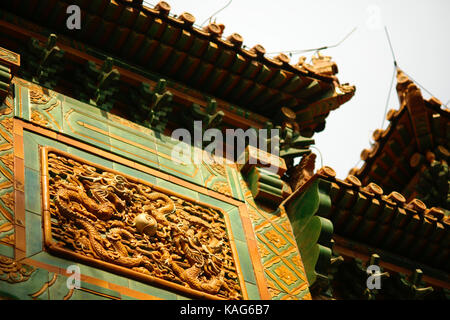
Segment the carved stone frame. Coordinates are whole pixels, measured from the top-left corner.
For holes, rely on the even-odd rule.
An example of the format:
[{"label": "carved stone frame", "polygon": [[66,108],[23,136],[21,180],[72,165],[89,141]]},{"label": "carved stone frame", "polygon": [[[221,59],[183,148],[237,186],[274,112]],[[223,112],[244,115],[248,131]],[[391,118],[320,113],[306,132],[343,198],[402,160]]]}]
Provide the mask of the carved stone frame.
[{"label": "carved stone frame", "polygon": [[236,271],[242,291],[243,298],[248,299],[247,292],[232,232],[230,219],[227,213],[222,209],[213,205],[202,202],[152,184],[148,182],[89,161],[52,147],[40,147],[42,202],[43,232],[44,248],[49,252],[53,254],[73,261],[82,263],[140,281],[165,289],[181,293],[197,299],[215,299],[224,300],[222,298],[177,284],[172,282],[125,268],[111,263],[85,256],[57,246],[52,237],[51,228],[49,187],[48,170],[48,153],[52,152],[103,170],[124,176],[130,181],[150,186],[154,190],[178,197],[196,204],[214,209],[220,212],[223,216],[230,241],[230,245],[232,252],[232,256],[236,267]]}]

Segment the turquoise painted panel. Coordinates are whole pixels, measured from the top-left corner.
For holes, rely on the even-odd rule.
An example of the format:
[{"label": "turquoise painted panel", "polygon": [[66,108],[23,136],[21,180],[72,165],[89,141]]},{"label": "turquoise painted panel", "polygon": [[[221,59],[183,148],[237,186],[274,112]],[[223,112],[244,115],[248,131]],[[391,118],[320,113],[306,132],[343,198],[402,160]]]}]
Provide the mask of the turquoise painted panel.
[{"label": "turquoise painted panel", "polygon": [[[21,99],[14,99],[14,116],[19,117],[21,117],[21,107],[20,105]],[[17,84],[14,84],[14,96],[16,97],[20,97],[21,86]]]},{"label": "turquoise painted panel", "polygon": [[29,257],[42,251],[43,247],[42,224],[41,216],[26,210],[26,217],[25,221],[26,231],[26,256]]},{"label": "turquoise painted panel", "polygon": [[108,125],[104,123],[104,116],[100,109],[87,111],[78,107],[72,103],[63,102],[64,117],[65,121],[63,124],[64,132],[78,139],[95,146],[110,151],[110,146],[109,129]]},{"label": "turquoise painted panel", "polygon": [[239,212],[240,211],[236,208],[233,209],[227,212],[229,217],[232,231],[234,239],[244,241],[246,241],[246,238],[244,230],[242,225],[242,221]]},{"label": "turquoise painted panel", "polygon": [[20,110],[19,112],[22,118],[26,120],[30,120],[30,112],[29,107],[30,109],[29,101],[29,97],[28,88],[24,87],[21,87],[20,91],[20,95],[21,103],[19,106]]},{"label": "turquoise painted panel", "polygon": [[[38,145],[39,146],[44,146],[53,147],[58,149],[62,151],[67,151],[67,146],[64,144],[50,138],[45,137],[35,133],[28,131],[25,129],[23,135],[24,133],[24,141],[27,137],[28,140],[28,136],[32,138]],[[34,145],[32,141],[29,141],[30,145]]]},{"label": "turquoise painted panel", "polygon": [[41,191],[40,174],[38,171],[32,170],[28,168],[25,168],[25,210],[41,215]]},{"label": "turquoise painted panel", "polygon": [[237,207],[233,205],[228,203],[200,193],[198,195],[200,201],[206,203],[220,208],[227,212]]},{"label": "turquoise painted panel", "polygon": [[143,134],[137,132],[133,133],[130,129],[109,125],[111,149],[111,151],[122,155],[130,160],[138,162],[149,167],[157,169],[159,166],[159,161],[154,140],[150,135],[150,139]]},{"label": "turquoise painted panel", "polygon": [[[58,274],[55,282],[49,288],[49,299],[52,300],[62,300],[67,296],[68,298],[69,294],[69,290],[70,291],[68,287],[67,282],[68,277],[64,276],[65,275]],[[49,278],[52,278],[54,274],[52,272],[50,275],[49,273]]]},{"label": "turquoise painted panel", "polygon": [[80,267],[81,274],[106,281],[111,283],[125,287],[129,286],[128,285],[128,279],[124,277],[93,267],[82,264],[78,264]]},{"label": "turquoise painted panel", "polygon": [[246,290],[247,288],[248,298],[251,300],[259,300],[260,298],[258,287],[254,284],[247,282],[245,282]]},{"label": "turquoise painted panel", "polygon": [[180,142],[169,137],[159,133],[155,133],[156,135],[156,147],[158,154],[159,169],[162,171],[178,177],[184,180],[192,182],[199,185],[203,185],[203,180],[200,167],[199,166],[194,159],[195,153],[191,147],[191,162],[178,160],[172,156],[173,150]]},{"label": "turquoise painted panel", "polygon": [[26,167],[33,170],[38,171],[40,170],[40,158],[39,154],[38,149],[39,146],[37,142],[34,138],[34,134],[27,131],[24,131],[23,137],[24,149],[24,163],[25,167]]},{"label": "turquoise painted panel", "polygon": [[248,249],[246,242],[241,241],[239,240],[235,240],[236,248],[237,249],[241,267],[243,276],[244,277],[244,281],[256,284],[255,276],[252,262],[251,261]]},{"label": "turquoise painted panel", "polygon": [[199,195],[198,193],[194,191],[173,183],[169,181],[158,178],[156,178],[156,181],[157,185],[161,187],[187,197],[197,200],[199,200]]}]

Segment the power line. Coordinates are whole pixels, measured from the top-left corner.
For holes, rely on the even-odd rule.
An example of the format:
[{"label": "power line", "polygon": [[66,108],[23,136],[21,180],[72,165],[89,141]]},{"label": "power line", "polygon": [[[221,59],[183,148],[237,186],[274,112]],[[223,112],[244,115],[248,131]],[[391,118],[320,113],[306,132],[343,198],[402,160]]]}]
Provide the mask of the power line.
[{"label": "power line", "polygon": [[267,53],[270,54],[276,54],[283,53],[291,55],[294,54],[304,53],[314,51],[318,51],[336,47],[343,43],[355,30],[356,32],[357,27],[355,26],[344,38],[337,43],[333,45],[310,49],[298,50],[285,51],[273,52]]},{"label": "power line", "polygon": [[388,30],[387,26],[385,26],[385,32],[392,56],[394,64],[393,72],[391,82],[389,88],[388,95],[386,101],[385,107],[381,128],[383,129],[386,118],[387,111],[389,104],[395,77],[398,69],[398,66],[395,53],[392,44]]},{"label": "power line", "polygon": [[310,148],[313,148],[317,150],[320,156],[321,165],[321,169],[323,166],[323,157],[321,152],[318,147],[314,146],[315,145],[310,145]]},{"label": "power line", "polygon": [[393,59],[394,62],[394,66],[397,67],[397,62],[393,47],[391,41],[387,27],[386,25],[385,27],[385,32],[389,45]]},{"label": "power line", "polygon": [[383,129],[386,118],[387,111],[390,100],[390,98],[392,91],[393,86],[395,77],[396,75],[397,69],[397,65],[395,64],[393,69],[393,73],[389,89],[389,91],[386,102],[385,107],[382,123],[381,128]]},{"label": "power line", "polygon": [[[395,54],[392,44],[387,27],[385,25],[385,31],[393,59],[395,69],[399,69]],[[432,97],[437,97],[433,94],[412,77],[408,74],[402,69],[402,72],[411,80],[415,83]],[[450,101],[450,100],[445,104],[443,105],[447,106]],[[392,86],[392,82],[389,91],[390,92],[391,92]],[[383,118],[383,123],[384,125],[385,116]],[[388,100],[389,102],[389,98],[388,96]],[[390,97],[390,93],[389,94]]]},{"label": "power line", "polygon": [[209,20],[220,12],[226,8],[231,4],[232,0],[230,0],[226,5],[217,11],[215,12],[204,21],[200,26],[202,26]]}]

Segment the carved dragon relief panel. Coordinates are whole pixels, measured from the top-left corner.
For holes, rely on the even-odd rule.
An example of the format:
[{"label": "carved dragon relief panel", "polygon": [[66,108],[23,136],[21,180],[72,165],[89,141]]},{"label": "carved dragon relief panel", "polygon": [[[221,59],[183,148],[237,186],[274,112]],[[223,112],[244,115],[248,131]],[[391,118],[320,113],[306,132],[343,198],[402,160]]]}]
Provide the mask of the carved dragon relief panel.
[{"label": "carved dragon relief panel", "polygon": [[46,247],[50,252],[83,262],[168,289],[181,291],[195,297],[214,299],[242,299],[247,297],[235,248],[232,240],[231,229],[228,217],[221,209],[202,204],[197,201],[103,167],[51,148],[41,148],[44,213],[44,239]]}]

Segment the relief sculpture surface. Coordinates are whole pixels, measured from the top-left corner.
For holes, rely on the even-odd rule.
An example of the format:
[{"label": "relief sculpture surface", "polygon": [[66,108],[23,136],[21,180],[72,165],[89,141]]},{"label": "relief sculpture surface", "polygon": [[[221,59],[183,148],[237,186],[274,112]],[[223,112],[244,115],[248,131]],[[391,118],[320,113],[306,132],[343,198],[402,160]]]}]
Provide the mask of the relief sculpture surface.
[{"label": "relief sculpture surface", "polygon": [[43,179],[43,187],[47,194],[46,198],[48,211],[44,212],[47,222],[45,222],[45,241],[50,251],[70,253],[74,259],[82,257],[82,261],[100,262],[103,267],[113,266],[111,270],[128,272],[132,276],[177,290],[186,291],[198,296],[228,299],[243,299],[243,292],[236,265],[235,256],[230,240],[228,224],[223,212],[144,182],[86,162],[59,151],[49,149],[42,153],[44,170],[48,170],[48,179]]}]

